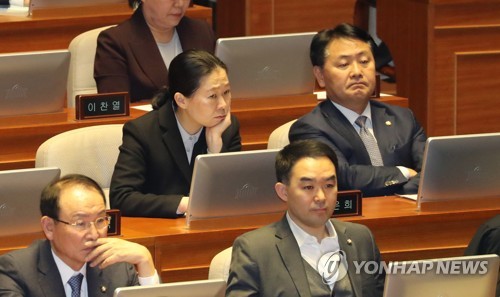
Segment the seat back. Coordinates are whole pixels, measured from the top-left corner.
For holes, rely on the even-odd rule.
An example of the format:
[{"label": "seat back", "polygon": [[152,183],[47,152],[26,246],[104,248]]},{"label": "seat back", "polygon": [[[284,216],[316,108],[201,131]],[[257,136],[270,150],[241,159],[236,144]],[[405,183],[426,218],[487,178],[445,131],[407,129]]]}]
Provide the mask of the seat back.
[{"label": "seat back", "polygon": [[59,167],[61,170],[61,176],[74,173],[85,175],[93,179],[106,191],[110,186],[111,178],[119,153],[119,147],[122,142],[122,124],[109,124],[86,127],[67,131],[52,137],[41,144],[36,153],[35,167]]},{"label": "seat back", "polygon": [[273,131],[270,135],[268,141],[267,149],[280,149],[289,144],[289,140],[288,136],[291,125],[297,120],[292,120],[280,126]]},{"label": "seat back", "polygon": [[83,94],[93,94],[97,93],[97,89],[93,74],[94,72],[94,65],[97,43],[97,38],[100,32],[112,26],[106,26],[84,32],[75,37],[71,42],[68,48],[71,54],[70,66],[69,69],[67,87],[67,107],[75,107],[75,96]]},{"label": "seat back", "polygon": [[229,270],[231,261],[232,251],[232,247],[229,247],[218,253],[212,260],[209,267],[209,272],[208,279],[223,279],[227,282],[229,274]]}]

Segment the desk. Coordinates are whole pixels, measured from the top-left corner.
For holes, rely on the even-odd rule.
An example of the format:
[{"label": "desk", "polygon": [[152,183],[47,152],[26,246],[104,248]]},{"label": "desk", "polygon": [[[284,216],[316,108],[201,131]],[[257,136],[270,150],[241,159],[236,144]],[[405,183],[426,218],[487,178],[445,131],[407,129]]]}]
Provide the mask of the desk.
[{"label": "desk", "polygon": [[[420,259],[462,255],[465,248],[479,226],[488,219],[499,213],[500,209],[496,208],[478,210],[427,212],[418,212],[414,201],[396,197],[376,197],[363,199],[363,216],[342,218],[342,220],[364,224],[371,229],[385,261]],[[143,244],[152,252],[157,269],[163,281],[168,282],[202,279],[206,279],[208,275],[208,269],[211,259],[220,251],[230,246],[236,237],[260,226],[251,226],[234,228],[230,226],[223,229],[193,230],[187,229],[185,219],[167,219],[133,218],[123,217],[122,222],[122,232],[123,238]],[[0,242],[0,254],[27,246],[36,238],[42,238],[41,234],[25,236],[18,236],[10,238],[3,238]]]},{"label": "desk", "polygon": [[389,47],[393,56],[397,72],[397,95],[409,98],[411,108],[429,136],[476,133],[496,132],[500,131],[500,103],[498,96],[500,89],[498,78],[500,74],[500,0],[379,0],[377,4],[377,33]]},{"label": "desk", "polygon": [[[240,131],[244,150],[262,149],[266,148],[268,138],[272,131],[280,125],[304,115],[315,107],[318,102],[314,94],[309,95],[251,99],[233,99],[232,104],[232,111],[240,121]],[[12,124],[0,126],[0,170],[34,167],[34,161],[37,149],[43,142],[53,136],[66,131],[92,125],[123,123],[144,114],[146,112],[131,108],[131,113],[129,117],[123,117],[85,120],[79,121],[75,120],[74,109],[68,109],[67,118],[63,121],[58,121],[49,123],[20,125],[13,120]],[[390,96],[379,99],[385,102],[402,106],[408,106],[407,98]]]},{"label": "desk", "polygon": [[[59,10],[50,14],[35,15],[31,17],[7,16],[0,16],[0,32],[1,40],[0,53],[42,50],[62,49],[66,49],[73,38],[86,31],[100,27],[118,24],[129,18],[133,12],[127,5],[116,7],[83,7],[74,12],[70,9]],[[187,9],[186,15],[193,18],[205,20],[212,25],[212,12],[211,8],[196,5]]]}]

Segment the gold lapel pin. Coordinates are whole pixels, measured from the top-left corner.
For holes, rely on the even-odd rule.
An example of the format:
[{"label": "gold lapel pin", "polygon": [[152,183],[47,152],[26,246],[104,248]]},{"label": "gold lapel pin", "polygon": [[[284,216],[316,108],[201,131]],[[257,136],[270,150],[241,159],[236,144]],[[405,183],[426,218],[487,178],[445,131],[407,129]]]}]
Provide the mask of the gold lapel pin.
[{"label": "gold lapel pin", "polygon": [[351,239],[347,239],[347,244],[350,245],[352,244],[352,240]]},{"label": "gold lapel pin", "polygon": [[107,292],[107,288],[105,286],[101,286],[100,289],[100,290],[102,293],[106,293]]},{"label": "gold lapel pin", "polygon": [[392,122],[391,121],[387,121],[385,122],[386,126],[391,126],[392,124]]}]

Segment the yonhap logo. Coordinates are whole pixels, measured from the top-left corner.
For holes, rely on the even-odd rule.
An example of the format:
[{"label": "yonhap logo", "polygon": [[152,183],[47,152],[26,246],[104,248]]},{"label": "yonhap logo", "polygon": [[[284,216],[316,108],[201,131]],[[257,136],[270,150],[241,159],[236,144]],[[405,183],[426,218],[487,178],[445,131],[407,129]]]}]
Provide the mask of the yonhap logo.
[{"label": "yonhap logo", "polygon": [[323,255],[319,260],[317,265],[317,269],[321,276],[324,283],[330,285],[341,279],[346,276],[348,266],[346,256],[344,251],[341,250],[333,252],[329,252]]}]

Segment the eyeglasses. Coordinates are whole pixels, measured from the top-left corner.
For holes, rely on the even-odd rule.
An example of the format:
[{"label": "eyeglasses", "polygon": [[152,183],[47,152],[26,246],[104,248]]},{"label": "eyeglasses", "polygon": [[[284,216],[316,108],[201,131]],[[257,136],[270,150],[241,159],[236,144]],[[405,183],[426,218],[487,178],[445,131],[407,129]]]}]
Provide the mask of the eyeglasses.
[{"label": "eyeglasses", "polygon": [[98,218],[93,222],[87,222],[82,220],[78,220],[72,223],[67,222],[56,218],[53,218],[55,221],[71,226],[80,231],[88,230],[91,226],[92,224],[94,225],[96,229],[103,229],[109,227],[111,219],[111,216],[104,216]]}]

